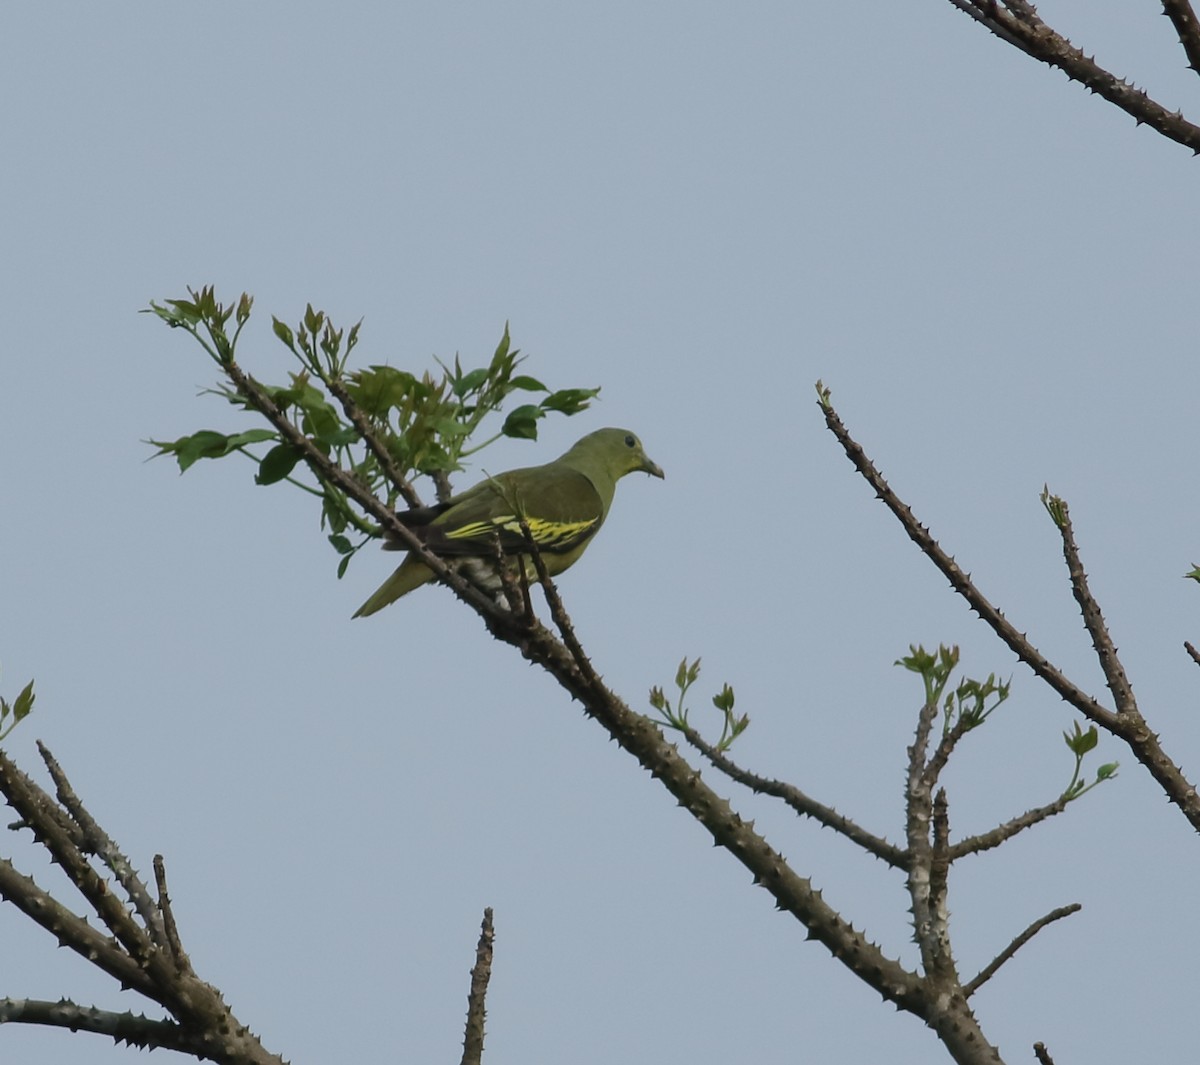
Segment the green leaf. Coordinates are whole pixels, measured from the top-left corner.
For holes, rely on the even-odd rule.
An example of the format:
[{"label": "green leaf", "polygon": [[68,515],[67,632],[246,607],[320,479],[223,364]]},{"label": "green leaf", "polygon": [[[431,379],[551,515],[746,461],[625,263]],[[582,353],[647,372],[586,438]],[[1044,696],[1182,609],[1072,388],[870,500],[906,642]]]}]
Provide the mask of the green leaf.
[{"label": "green leaf", "polygon": [[1089,726],[1087,730],[1083,731],[1079,723],[1073,722],[1073,733],[1063,732],[1064,740],[1071,751],[1078,756],[1081,757],[1096,747],[1098,743],[1098,731],[1095,725]]},{"label": "green leaf", "polygon": [[455,395],[460,398],[471,392],[476,391],[487,379],[489,370],[478,368],[454,380],[452,385],[452,389]]},{"label": "green leaf", "polygon": [[548,388],[540,381],[532,376],[524,375],[520,375],[511,379],[509,383],[509,387],[514,390],[537,391],[548,392]]},{"label": "green leaf", "polygon": [[325,316],[323,312],[314,310],[311,303],[307,304],[304,319],[304,326],[312,336],[316,337],[325,321]]},{"label": "green leaf", "polygon": [[353,546],[348,538],[343,535],[337,534],[328,536],[329,542],[340,555],[345,555],[353,551]]},{"label": "green leaf", "polygon": [[35,697],[33,689],[35,683],[31,680],[17,697],[12,706],[12,711],[15,722],[21,722],[31,711]]},{"label": "green leaf", "polygon": [[185,322],[190,325],[196,325],[201,321],[202,315],[201,311],[195,302],[182,300],[167,300],[166,304],[172,308],[178,321]]},{"label": "green leaf", "polygon": [[370,416],[382,418],[391,410],[402,406],[408,398],[418,392],[418,382],[414,374],[389,366],[383,365],[370,367],[354,374],[349,389],[352,399]]},{"label": "green leaf", "polygon": [[351,553],[342,557],[337,568],[337,579],[342,579],[346,571],[352,557]]},{"label": "green leaf", "polygon": [[537,439],[536,421],[544,416],[544,412],[535,405],[524,405],[516,408],[508,414],[501,430],[504,435],[512,438],[525,439]]},{"label": "green leaf", "polygon": [[280,340],[294,352],[295,350],[295,341],[293,332],[289,326],[277,318],[273,317],[272,320],[274,333]]},{"label": "green leaf", "polygon": [[288,443],[281,443],[273,447],[260,462],[259,471],[255,479],[257,484],[266,485],[276,483],[289,476],[302,457],[301,452]]},{"label": "green leaf", "polygon": [[494,372],[500,368],[509,357],[510,343],[509,324],[506,322],[503,335],[495,351],[491,365],[491,371]]},{"label": "green leaf", "polygon": [[541,401],[540,405],[543,410],[560,412],[569,415],[577,413],[588,408],[590,401],[596,397],[600,391],[599,387],[594,389],[565,389],[554,392]]}]

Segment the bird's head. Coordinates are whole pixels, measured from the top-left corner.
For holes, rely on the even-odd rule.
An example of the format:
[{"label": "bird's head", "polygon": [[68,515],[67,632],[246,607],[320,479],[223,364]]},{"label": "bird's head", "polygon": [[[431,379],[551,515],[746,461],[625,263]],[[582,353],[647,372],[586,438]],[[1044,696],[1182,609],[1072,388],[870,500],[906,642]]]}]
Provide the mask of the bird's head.
[{"label": "bird's head", "polygon": [[626,429],[606,428],[594,432],[582,438],[564,455],[564,459],[584,459],[590,463],[601,463],[615,481],[629,473],[641,471],[661,479],[665,477],[663,470],[647,456],[637,435]]}]

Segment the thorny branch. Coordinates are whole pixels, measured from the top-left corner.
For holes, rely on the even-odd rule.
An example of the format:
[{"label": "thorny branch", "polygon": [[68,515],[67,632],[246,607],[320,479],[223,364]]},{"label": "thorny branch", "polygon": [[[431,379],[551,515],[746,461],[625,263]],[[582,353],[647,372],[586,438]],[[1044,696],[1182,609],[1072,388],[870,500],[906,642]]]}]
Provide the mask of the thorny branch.
[{"label": "thorny branch", "polygon": [[909,857],[905,850],[868,831],[849,818],[809,796],[796,786],[786,782],[764,777],[744,769],[736,764],[727,754],[708,742],[692,726],[685,726],[681,731],[688,743],[701,753],[712,765],[732,780],[758,793],[781,799],[799,815],[811,818],[824,826],[829,827],[894,868],[908,869]]},{"label": "thorny branch", "polygon": [[[150,1019],[128,1013],[120,1014],[63,1000],[57,1003],[10,999],[0,1000],[0,1022],[35,1023],[93,1031],[143,1047],[166,1047],[226,1065],[283,1065],[282,1059],[266,1051],[254,1034],[234,1016],[216,988],[197,978],[180,943],[166,896],[165,869],[160,856],[155,863],[160,900],[152,902],[148,889],[82,805],[50,752],[39,746],[60,794],[59,803],[21,771],[0,750],[0,791],[21,819],[16,827],[29,829],[84,897],[107,935],[67,909],[29,878],[18,873],[7,860],[0,860],[0,894],[53,934],[60,944],[71,948],[119,982],[162,1006],[172,1019]],[[125,899],[114,892],[105,876],[88,860],[93,854],[121,888]]]},{"label": "thorny branch", "polygon": [[477,946],[476,960],[471,972],[471,976],[462,1065],[480,1065],[483,1051],[486,1013],[485,1005],[486,993],[490,979],[494,944],[493,911],[489,906],[484,912],[480,935]]},{"label": "thorny branch", "polygon": [[[1181,112],[1169,110],[1135,85],[1104,68],[1041,19],[1033,5],[1023,0],[950,0],[951,4],[987,28],[998,37],[1040,62],[1057,69],[1133,117],[1139,125],[1144,124],[1200,155],[1200,128],[1184,118]],[[1164,0],[1163,8],[1176,30],[1191,69],[1200,69],[1200,36],[1195,15],[1188,0]]]},{"label": "thorny branch", "polygon": [[1200,831],[1200,795],[1178,766],[1169,758],[1140,712],[1098,605],[1090,592],[1075,543],[1068,508],[1063,500],[1043,492],[1043,501],[1059,530],[1074,595],[1079,603],[1101,665],[1118,705],[1115,713],[1084,692],[1054,667],[1033,643],[984,596],[970,576],[962,570],[888,484],[863,449],[850,434],[823,390],[820,404],[828,426],[855,467],[897,519],[918,548],[948,579],[951,586],[1012,651],[1043,681],[1093,723],[1123,741],[1193,826]]},{"label": "thorny branch", "polygon": [[1009,943],[992,961],[964,986],[964,993],[969,997],[973,994],[996,973],[1003,964],[1007,961],[1038,932],[1048,925],[1081,910],[1081,904],[1074,903],[1056,909],[1035,921]]}]

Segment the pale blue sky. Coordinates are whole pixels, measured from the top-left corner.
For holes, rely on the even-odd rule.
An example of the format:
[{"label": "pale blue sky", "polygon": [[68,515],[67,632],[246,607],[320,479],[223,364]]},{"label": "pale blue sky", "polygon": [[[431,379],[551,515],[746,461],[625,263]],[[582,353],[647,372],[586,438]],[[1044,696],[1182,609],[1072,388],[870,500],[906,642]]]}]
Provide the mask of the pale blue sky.
[{"label": "pale blue sky", "polygon": [[[482,907],[495,906],[498,936],[485,1062],[945,1061],[932,1036],[848,976],[571,703],[437,588],[365,622],[349,616],[396,560],[370,551],[341,580],[305,497],[252,485],[249,464],[201,464],[182,478],[140,441],[251,423],[196,392],[216,379],[201,351],[137,310],[199,283],[258,299],[242,361],[268,379],[286,367],[269,315],[295,320],[310,300],[347,324],[363,316],[361,359],[424,368],[434,355],[484,361],[508,320],[531,373],[558,386],[604,386],[597,409],[488,454],[489,469],[541,461],[602,424],[634,427],[668,478],[624,481],[609,525],[561,590],[600,672],[636,707],[686,654],[705,657],[695,708],[729,680],[754,722],[737,755],[898,839],[903,759],[921,690],[891,663],[914,641],[961,643],[968,672],[1014,674],[1014,695],[1000,717],[966,743],[948,777],[955,834],[978,831],[1056,795],[1071,771],[1059,734],[1073,720],[959,603],[849,468],[814,406],[817,377],[901,494],[1049,657],[1098,693],[1101,687],[1038,493],[1045,481],[1070,500],[1086,562],[1147,716],[1185,767],[1200,765],[1199,676],[1180,643],[1200,639],[1200,591],[1179,576],[1200,559],[1194,482],[1198,162],[934,0],[903,5],[689,4],[125,4],[104,9],[10,5],[0,17],[3,354],[0,364],[0,684],[9,697],[36,676],[38,712],[8,743],[27,770],[40,736],[141,870],[164,852],[182,934],[196,964],[274,1051],[303,1062],[457,1061],[470,962]],[[951,901],[961,969],[972,974],[1036,916],[1074,900],[1085,910],[1035,939],[975,1000],[985,1031],[1014,1062],[1044,1039],[1060,1062],[1175,1059],[1194,1050],[1197,842],[1132,760],[1106,740],[1098,760],[1121,759],[1121,776],[1054,824],[956,868]],[[724,788],[846,917],[911,964],[902,883],[834,837]],[[1041,14],[1172,105],[1195,112],[1196,86],[1157,6],[1045,2]],[[141,1009],[10,908],[0,909],[0,992]],[[0,1028],[0,1056],[32,1065],[136,1060],[98,1037]],[[15,836],[3,848],[49,887],[63,882]]]}]

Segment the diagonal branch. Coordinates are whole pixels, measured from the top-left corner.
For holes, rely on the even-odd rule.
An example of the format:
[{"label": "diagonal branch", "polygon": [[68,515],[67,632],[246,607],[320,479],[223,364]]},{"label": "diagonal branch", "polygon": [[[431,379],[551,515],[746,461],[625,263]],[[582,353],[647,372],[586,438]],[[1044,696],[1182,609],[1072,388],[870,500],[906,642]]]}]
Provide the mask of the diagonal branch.
[{"label": "diagonal branch", "polygon": [[1053,802],[1028,811],[984,833],[965,838],[950,846],[948,854],[951,862],[968,855],[979,853],[997,847],[1020,832],[1064,811],[1070,801],[1063,795]]},{"label": "diagonal branch", "polygon": [[202,1056],[199,1048],[177,1023],[167,1020],[156,1020],[130,1012],[118,1013],[93,1007],[84,1007],[65,999],[55,1002],[40,1000],[4,998],[0,1000],[0,1023],[20,1023],[65,1028],[71,1031],[85,1031],[108,1036],[117,1044],[126,1043],[141,1049],[166,1048],[190,1055]]},{"label": "diagonal branch", "polygon": [[[1133,117],[1138,123],[1147,125],[1162,135],[1191,149],[1194,154],[1200,154],[1200,128],[1185,119],[1179,111],[1170,111],[1132,83],[1108,71],[1035,15],[1028,3],[1003,3],[998,0],[950,0],[951,4],[985,26],[994,34],[1038,61],[1057,69]],[[1195,66],[1192,54],[1192,33],[1189,28],[1187,35],[1179,33],[1190,63]],[[1171,17],[1178,31],[1187,16]],[[1168,16],[1173,6],[1164,1]]]},{"label": "diagonal branch", "polygon": [[1074,903],[1056,909],[1035,921],[1014,939],[975,977],[964,986],[964,993],[968,998],[972,995],[997,972],[1002,965],[1012,958],[1015,953],[1035,935],[1049,924],[1066,917],[1082,909],[1080,904]]},{"label": "diagonal branch", "polygon": [[341,379],[333,374],[321,374],[322,381],[339,402],[347,418],[358,432],[367,448],[375,458],[388,481],[399,493],[409,507],[416,508],[421,506],[421,501],[410,481],[401,473],[390,453],[350,395]]},{"label": "diagonal branch", "polygon": [[1093,640],[1093,645],[1114,701],[1118,714],[1138,714],[1138,708],[1132,689],[1119,658],[1099,605],[1091,593],[1075,540],[1067,502],[1058,497],[1053,497],[1051,512],[1059,528],[1073,594],[1081,610],[1085,626]]},{"label": "diagonal branch", "polygon": [[65,774],[49,750],[38,740],[37,747],[55,784],[58,799],[82,834],[84,848],[98,855],[116,877],[137,911],[146,930],[157,945],[162,946],[166,943],[159,911],[142,882],[115,843],[98,825],[76,795]]},{"label": "diagonal branch", "polygon": [[1162,0],[1163,12],[1172,22],[1188,60],[1189,67],[1194,71],[1200,73],[1200,24],[1189,0]]},{"label": "diagonal branch", "polygon": [[12,904],[55,937],[60,945],[68,947],[113,978],[124,988],[132,988],[153,999],[153,983],[141,968],[117,943],[61,904],[32,880],[18,871],[9,860],[0,858],[0,898]]},{"label": "diagonal branch", "polygon": [[[1119,714],[1109,710],[1069,680],[980,592],[971,579],[941,547],[893,491],[860,446],[848,433],[822,386],[820,404],[829,427],[860,474],[901,523],[906,533],[991,629],[1034,673],[1089,720],[1124,741],[1138,761],[1143,764],[1162,788],[1169,801],[1178,806],[1191,825],[1200,832],[1200,793],[1166,753],[1138,710],[1119,662],[1114,666],[1116,651],[1110,640],[1097,651],[1119,704]],[[1062,534],[1069,567],[1075,549],[1065,502],[1045,493],[1044,500]],[[1104,622],[1097,606],[1091,618],[1085,613],[1085,624],[1100,632]],[[1077,600],[1092,601],[1085,582],[1082,594],[1073,577],[1072,584]]]},{"label": "diagonal branch", "polygon": [[1117,715],[1081,690],[1050,662],[979,590],[972,580],[944,550],[891,488],[861,447],[851,436],[832,405],[826,400],[820,404],[828,426],[859,473],[875,491],[877,496],[899,520],[905,531],[921,551],[948,579],[952,587],[1011,650],[1058,694],[1090,720],[1111,731],[1117,722]]},{"label": "diagonal branch", "polygon": [[0,787],[11,807],[20,814],[38,842],[44,846],[134,961],[140,965],[148,959],[155,949],[147,934],[134,920],[120,899],[110,891],[108,885],[86,859],[78,844],[79,832],[72,833],[63,829],[57,806],[49,796],[23,773],[17,772],[8,757],[0,751]]},{"label": "diagonal branch", "polygon": [[[226,1065],[283,1065],[282,1059],[269,1053],[247,1027],[237,1020],[217,989],[196,977],[183,953],[170,911],[161,859],[155,861],[160,899],[147,926],[157,926],[168,945],[160,946],[118,897],[84,855],[85,837],[107,838],[82,807],[58,765],[43,748],[48,765],[53,765],[60,789],[80,815],[78,821],[0,752],[0,792],[23,821],[114,935],[108,936],[68,909],[5,860],[0,858],[0,898],[8,901],[125,988],[131,988],[168,1009],[177,1024],[125,1018],[64,1003],[56,1014],[37,1004],[5,1002],[0,1020],[73,1026],[99,1031],[148,1046],[163,1045]],[[145,887],[129,869],[130,895],[149,895]]]},{"label": "diagonal branch", "polygon": [[894,868],[905,870],[909,867],[909,855],[907,851],[870,832],[832,808],[813,799],[796,786],[786,782],[760,776],[740,767],[722,751],[710,744],[693,728],[686,726],[680,730],[688,742],[716,768],[732,780],[758,793],[781,799],[799,815],[812,818],[822,825],[835,831]]},{"label": "diagonal branch", "polygon": [[476,960],[471,972],[471,976],[462,1065],[480,1065],[482,1058],[486,1012],[485,1005],[486,994],[491,974],[494,943],[493,910],[488,906],[484,912],[480,935],[477,946]]}]

